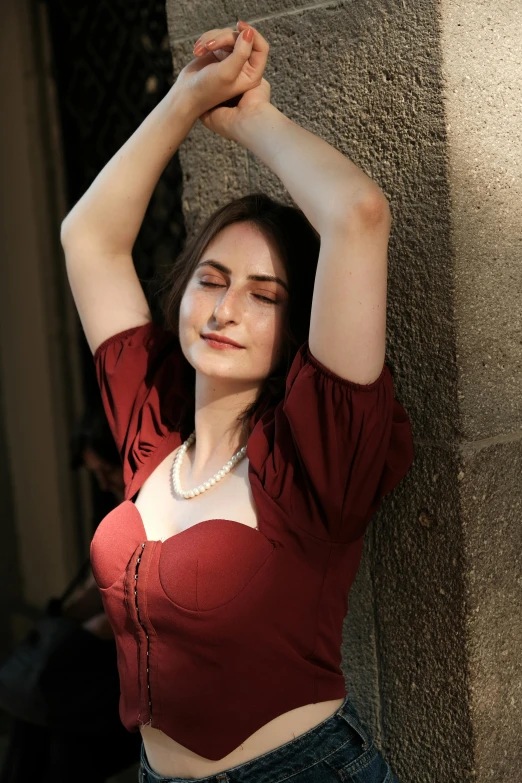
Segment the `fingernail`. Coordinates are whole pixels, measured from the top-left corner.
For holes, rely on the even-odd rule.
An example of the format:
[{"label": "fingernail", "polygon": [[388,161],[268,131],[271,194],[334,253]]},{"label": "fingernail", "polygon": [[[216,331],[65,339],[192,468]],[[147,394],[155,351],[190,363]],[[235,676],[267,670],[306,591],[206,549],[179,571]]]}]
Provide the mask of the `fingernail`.
[{"label": "fingernail", "polygon": [[217,40],[213,39],[209,41],[208,40],[206,44],[207,48],[210,46],[214,45],[217,42],[215,41]]},{"label": "fingernail", "polygon": [[244,33],[244,38],[247,42],[251,42],[253,38],[254,34],[254,30],[253,29],[249,27]]}]

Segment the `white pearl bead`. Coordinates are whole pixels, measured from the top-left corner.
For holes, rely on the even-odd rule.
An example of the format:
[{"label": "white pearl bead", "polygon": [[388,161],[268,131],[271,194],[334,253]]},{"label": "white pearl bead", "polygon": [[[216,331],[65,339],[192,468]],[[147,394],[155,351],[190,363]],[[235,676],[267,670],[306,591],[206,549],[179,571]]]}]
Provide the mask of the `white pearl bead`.
[{"label": "white pearl bead", "polygon": [[182,490],[180,483],[180,469],[183,456],[195,440],[195,432],[193,432],[185,442],[180,446],[174,459],[171,470],[172,484],[177,495],[184,498],[189,498],[197,496],[216,484],[220,480],[242,459],[246,452],[246,446],[242,447],[224,466],[221,470],[217,472],[214,476],[204,482],[194,489],[186,491]]}]

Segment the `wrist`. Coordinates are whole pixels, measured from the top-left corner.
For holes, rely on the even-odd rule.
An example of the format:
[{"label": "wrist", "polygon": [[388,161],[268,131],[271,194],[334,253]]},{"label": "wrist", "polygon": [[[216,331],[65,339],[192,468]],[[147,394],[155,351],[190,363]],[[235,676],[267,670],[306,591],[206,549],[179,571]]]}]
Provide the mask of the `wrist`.
[{"label": "wrist", "polygon": [[273,170],[278,156],[285,145],[285,139],[289,131],[288,126],[293,123],[284,113],[271,104],[266,104],[255,113],[245,119],[242,123],[238,123],[237,140],[263,163]]},{"label": "wrist", "polygon": [[255,142],[258,137],[264,133],[266,128],[272,126],[279,116],[285,116],[273,104],[266,102],[240,116],[237,123],[235,135],[238,142],[255,153]]},{"label": "wrist", "polygon": [[175,82],[163,99],[164,110],[168,115],[180,120],[186,125],[189,130],[197,120],[200,113],[190,100],[186,92]]}]

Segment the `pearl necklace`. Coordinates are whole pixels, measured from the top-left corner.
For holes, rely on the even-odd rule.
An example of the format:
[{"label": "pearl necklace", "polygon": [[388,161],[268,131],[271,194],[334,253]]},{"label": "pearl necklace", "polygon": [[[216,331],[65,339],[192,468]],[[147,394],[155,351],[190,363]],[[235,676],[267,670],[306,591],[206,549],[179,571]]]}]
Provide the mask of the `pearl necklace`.
[{"label": "pearl necklace", "polygon": [[178,451],[174,458],[171,470],[171,477],[173,489],[178,496],[188,499],[198,495],[205,491],[222,479],[246,454],[247,446],[243,447],[212,477],[195,488],[191,490],[184,491],[181,487],[179,477],[181,461],[185,453],[195,440],[195,430],[184,443],[180,446]]}]

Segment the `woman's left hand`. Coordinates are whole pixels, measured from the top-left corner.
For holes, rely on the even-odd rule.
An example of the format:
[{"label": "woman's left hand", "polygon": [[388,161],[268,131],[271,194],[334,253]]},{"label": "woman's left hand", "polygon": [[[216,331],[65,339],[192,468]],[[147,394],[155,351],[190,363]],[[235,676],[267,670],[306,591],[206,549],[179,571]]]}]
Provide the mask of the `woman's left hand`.
[{"label": "woman's left hand", "polygon": [[[196,106],[196,111],[201,122],[209,129],[228,139],[236,139],[236,131],[238,124],[245,116],[253,114],[265,105],[270,103],[270,85],[263,77],[269,50],[269,44],[259,32],[253,28],[254,35],[251,43],[238,39],[239,35],[252,25],[239,21],[237,31],[227,28],[212,30],[203,34],[197,43],[205,47],[204,51],[197,54],[199,70],[197,74],[198,80],[191,85],[192,97],[196,100],[198,92],[204,96]],[[251,46],[251,50],[246,60],[238,47],[239,43],[243,47]],[[228,61],[229,69],[223,69],[224,61]],[[177,78],[183,77],[183,70]],[[214,40],[213,44],[208,44],[209,40]],[[191,63],[185,67],[190,69]]]},{"label": "woman's left hand", "polygon": [[270,83],[263,77],[260,85],[250,89],[241,96],[237,103],[235,98],[225,104],[218,106],[202,114],[199,118],[206,128],[215,132],[228,140],[240,141],[239,132],[241,124],[244,120],[251,118],[265,107],[270,104]]}]

